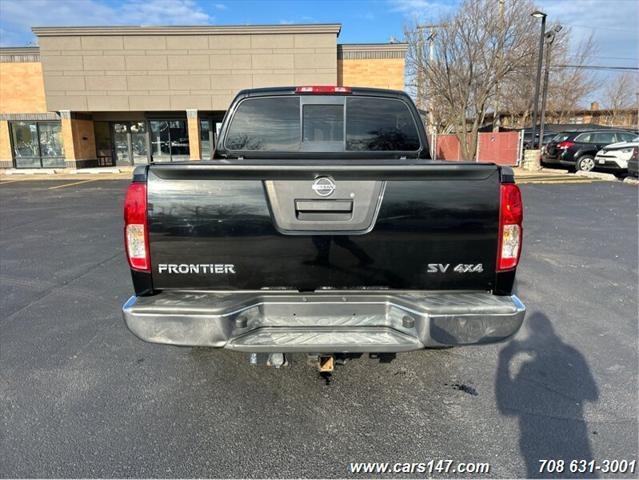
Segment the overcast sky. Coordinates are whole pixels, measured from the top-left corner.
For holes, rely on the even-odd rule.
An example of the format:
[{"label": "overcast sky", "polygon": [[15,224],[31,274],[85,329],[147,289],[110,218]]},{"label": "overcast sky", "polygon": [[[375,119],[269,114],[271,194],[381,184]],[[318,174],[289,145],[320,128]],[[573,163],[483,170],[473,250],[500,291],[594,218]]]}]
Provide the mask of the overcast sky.
[{"label": "overcast sky", "polygon": [[[36,43],[30,30],[31,26],[103,25],[285,24],[290,23],[341,23],[343,27],[339,39],[342,43],[387,42],[392,37],[401,40],[403,26],[417,16],[423,20],[433,20],[455,9],[460,0],[342,0],[305,1],[301,0],[0,0],[0,46],[20,46]],[[537,5],[548,14],[549,22],[558,22],[571,28],[574,41],[593,33],[597,48],[592,63],[599,65],[639,67],[639,0],[537,0]],[[603,84],[615,72],[602,72],[600,77]]]}]

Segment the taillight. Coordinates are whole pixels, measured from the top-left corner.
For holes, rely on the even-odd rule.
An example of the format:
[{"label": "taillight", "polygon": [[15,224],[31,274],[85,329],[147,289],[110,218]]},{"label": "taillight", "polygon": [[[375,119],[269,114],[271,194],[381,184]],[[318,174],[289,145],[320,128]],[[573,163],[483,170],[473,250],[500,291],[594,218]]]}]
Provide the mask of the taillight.
[{"label": "taillight", "polygon": [[320,94],[336,94],[334,93],[350,94],[352,91],[351,87],[337,86],[301,86],[295,88],[295,93]]},{"label": "taillight", "polygon": [[499,237],[497,259],[497,270],[500,271],[513,269],[517,266],[521,252],[523,228],[522,229],[523,217],[523,205],[520,192],[519,187],[514,184],[502,184],[500,194],[500,220]]},{"label": "taillight", "polygon": [[631,160],[637,160],[639,157],[639,147],[634,147],[633,150],[633,152],[631,156]]},{"label": "taillight", "polygon": [[575,143],[570,141],[562,141],[564,142],[560,142],[557,147],[560,149],[567,149],[575,145]]},{"label": "taillight", "polygon": [[142,183],[132,183],[127,190],[124,206],[124,222],[125,244],[128,261],[131,268],[135,270],[150,272],[150,263],[148,233],[146,213],[147,211],[147,193],[146,184]]}]

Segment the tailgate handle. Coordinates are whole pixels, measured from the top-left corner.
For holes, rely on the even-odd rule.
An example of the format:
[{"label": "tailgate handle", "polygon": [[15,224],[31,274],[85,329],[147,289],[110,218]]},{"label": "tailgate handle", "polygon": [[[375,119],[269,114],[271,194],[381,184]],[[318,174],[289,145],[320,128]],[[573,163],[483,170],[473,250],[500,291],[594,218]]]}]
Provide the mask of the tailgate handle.
[{"label": "tailgate handle", "polygon": [[353,200],[295,200],[295,207],[296,215],[298,220],[336,221],[345,221],[351,218],[353,210]]}]

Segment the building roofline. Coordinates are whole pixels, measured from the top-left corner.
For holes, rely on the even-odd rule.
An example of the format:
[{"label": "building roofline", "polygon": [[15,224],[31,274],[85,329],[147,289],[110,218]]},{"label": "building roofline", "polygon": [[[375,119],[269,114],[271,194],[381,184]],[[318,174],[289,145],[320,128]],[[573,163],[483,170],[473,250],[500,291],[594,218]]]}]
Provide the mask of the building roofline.
[{"label": "building roofline", "polygon": [[337,44],[337,54],[339,60],[371,60],[394,59],[405,59],[408,48],[408,43],[367,43],[365,44]]},{"label": "building roofline", "polygon": [[0,55],[35,55],[39,54],[39,46],[24,46],[22,47],[0,47]]},{"label": "building roofline", "polygon": [[66,36],[82,36],[86,35],[103,36],[128,35],[195,35],[199,34],[214,35],[257,34],[331,33],[338,36],[341,30],[341,23],[333,24],[297,24],[275,25],[212,25],[190,26],[92,26],[70,27],[33,27],[32,32],[39,37]]},{"label": "building roofline", "polygon": [[0,47],[0,63],[23,63],[40,62],[40,51],[38,46],[27,46],[25,47]]},{"label": "building roofline", "polygon": [[382,51],[386,52],[389,51],[397,51],[406,52],[408,49],[408,43],[364,43],[360,44],[337,44],[338,48],[345,52],[360,52],[367,51],[365,52],[377,51],[381,52]]}]

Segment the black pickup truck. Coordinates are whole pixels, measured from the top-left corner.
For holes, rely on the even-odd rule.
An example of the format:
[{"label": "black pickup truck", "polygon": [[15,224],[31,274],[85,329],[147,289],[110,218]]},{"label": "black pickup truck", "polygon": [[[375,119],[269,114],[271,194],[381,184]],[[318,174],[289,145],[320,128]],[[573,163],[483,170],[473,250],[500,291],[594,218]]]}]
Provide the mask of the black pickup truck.
[{"label": "black pickup truck", "polygon": [[523,205],[511,170],[492,164],[432,161],[422,122],[411,99],[404,92],[375,89],[339,87],[294,87],[245,90],[238,94],[224,118],[213,161],[154,164],[136,169],[125,200],[125,242],[135,293],[122,308],[129,330],[145,341],[174,345],[219,347],[268,357],[269,364],[281,366],[287,352],[305,352],[316,356],[320,369],[331,370],[334,355],[370,353],[386,354],[427,348],[499,342],[515,334],[522,324],[526,308],[512,292],[521,249]]}]

